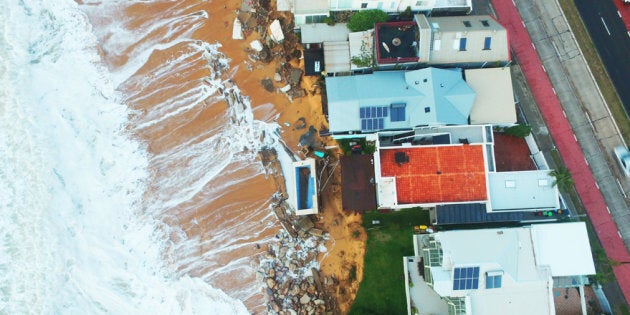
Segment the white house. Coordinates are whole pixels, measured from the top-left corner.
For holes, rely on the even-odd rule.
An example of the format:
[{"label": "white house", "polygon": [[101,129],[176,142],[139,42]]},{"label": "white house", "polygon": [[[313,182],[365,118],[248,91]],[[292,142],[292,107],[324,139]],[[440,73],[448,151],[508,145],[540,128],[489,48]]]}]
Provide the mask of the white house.
[{"label": "white house", "polygon": [[581,222],[568,223],[538,224],[525,227],[445,231],[432,234],[414,235],[414,245],[415,257],[404,257],[408,314],[481,314],[485,315],[500,314],[555,314],[554,290],[574,288],[581,291],[579,304],[586,315],[583,286],[588,283],[586,276],[596,274],[585,224]]}]

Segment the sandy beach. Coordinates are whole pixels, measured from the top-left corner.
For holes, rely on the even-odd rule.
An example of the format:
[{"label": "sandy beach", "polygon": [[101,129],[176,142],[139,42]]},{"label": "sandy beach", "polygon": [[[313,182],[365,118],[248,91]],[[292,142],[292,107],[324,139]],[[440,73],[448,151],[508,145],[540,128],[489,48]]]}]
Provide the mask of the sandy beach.
[{"label": "sandy beach", "polygon": [[[181,232],[172,234],[173,245],[166,254],[172,261],[173,266],[182,272],[201,277],[236,298],[241,299],[252,313],[262,313],[266,310],[264,290],[251,290],[251,284],[262,286],[260,279],[255,279],[256,263],[265,252],[267,243],[274,238],[282,228],[271,212],[272,196],[277,190],[270,179],[253,173],[251,169],[241,167],[237,164],[229,167],[234,170],[205,186],[204,191],[213,191],[224,182],[239,182],[247,178],[246,187],[221,192],[221,198],[208,198],[209,193],[199,193],[183,204],[165,210],[163,219],[167,224],[181,227]],[[246,38],[239,40],[232,39],[232,26],[241,6],[240,0],[208,1],[189,0],[178,4],[166,3],[158,5],[136,4],[129,7],[124,14],[132,18],[129,23],[135,28],[143,29],[143,16],[158,15],[180,10],[196,19],[201,12],[207,12],[208,16],[198,23],[192,37],[211,44],[220,43],[219,52],[230,58],[228,76],[220,79],[230,79],[250,101],[255,119],[278,123],[283,140],[289,149],[304,158],[299,142],[300,137],[311,125],[318,130],[326,128],[327,124],[321,108],[321,97],[316,86],[318,77],[302,77],[301,86],[307,96],[291,99],[277,90],[287,83],[273,80],[287,59],[276,55],[271,62],[253,61],[248,54],[250,41],[264,39],[258,32],[245,32]],[[362,277],[366,235],[361,225],[361,216],[342,211],[340,193],[340,167],[338,167],[322,192],[320,212],[314,219],[316,226],[328,233],[327,251],[318,257],[322,276],[335,278],[333,289],[327,293],[335,298],[337,312],[348,313]],[[225,125],[225,102],[209,98],[202,109],[188,112],[176,121],[166,122],[137,131],[138,135],[147,142],[151,153],[157,156],[166,154],[187,143],[201,142],[206,134],[213,134],[208,125]],[[159,84],[173,86],[167,93],[154,93],[130,98],[128,102],[139,114],[139,120],[155,111],[154,104],[161,104],[170,96],[193,89],[187,86],[213,74],[206,64],[198,60],[192,63],[186,72],[158,78]],[[154,79],[158,69],[187,47],[182,45],[153,53],[148,61],[133,77]],[[194,157],[187,156],[182,161],[163,164],[154,162],[154,189],[146,194],[148,199],[159,198],[163,180],[171,169],[194,162]],[[128,50],[115,54],[105,48],[102,53],[111,68],[127,63],[126,56],[135,46],[130,46]],[[270,2],[271,16],[281,16],[284,21],[291,18],[289,12],[274,13],[275,2]],[[272,79],[276,92],[268,92],[261,84],[262,79]],[[127,81],[122,89],[130,92],[137,88]],[[294,128],[301,118],[306,123],[307,129]],[[319,139],[323,145],[335,145],[334,139]],[[302,67],[300,60],[294,58],[289,63],[294,67]],[[330,150],[331,160],[335,161],[340,151]],[[242,274],[243,263],[253,269]],[[93,24],[105,23],[93,18]],[[351,268],[355,276],[350,280]],[[156,83],[155,89],[162,88]],[[230,250],[221,249],[227,246]]]},{"label": "sandy beach", "polygon": [[[222,4],[218,2],[209,4],[208,12],[220,12],[221,22],[226,32],[199,33],[208,42],[218,41],[224,46],[220,49],[232,60],[230,64],[233,69],[238,69],[234,73],[234,81],[251,100],[253,107],[271,103],[279,114],[278,121],[282,128],[282,138],[295,153],[302,149],[298,144],[300,136],[306,131],[293,128],[294,124],[301,118],[305,119],[307,126],[313,126],[318,130],[328,127],[321,106],[321,95],[308,93],[307,97],[297,98],[291,101],[281,93],[270,93],[263,89],[260,82],[266,78],[272,78],[281,61],[278,57],[268,64],[261,62],[250,62],[246,50],[250,42],[260,38],[260,34],[254,32],[243,40],[231,40],[232,23],[240,6],[240,1],[230,0]],[[341,207],[340,184],[340,167],[335,170],[334,177],[327,183],[322,195],[322,204],[317,224],[331,236],[326,245],[328,252],[319,257],[321,271],[324,276],[334,276],[339,282],[335,294],[340,313],[347,313],[355,297],[359,282],[362,278],[366,235],[361,225],[361,215],[344,212]],[[319,77],[303,75],[301,87],[307,91],[313,91]],[[321,138],[325,145],[336,145],[335,141],[330,138]],[[350,269],[356,267],[356,279],[349,281]],[[294,59],[292,64],[303,69],[303,65]],[[331,150],[330,154],[342,154],[337,150]],[[247,70],[248,63],[254,67],[252,71]],[[292,124],[288,128],[285,123]]]}]

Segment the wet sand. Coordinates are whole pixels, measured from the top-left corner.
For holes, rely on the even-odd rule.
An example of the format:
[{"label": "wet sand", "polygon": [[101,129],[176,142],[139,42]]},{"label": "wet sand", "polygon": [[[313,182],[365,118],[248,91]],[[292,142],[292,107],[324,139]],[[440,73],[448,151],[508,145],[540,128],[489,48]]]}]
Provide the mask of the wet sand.
[{"label": "wet sand", "polygon": [[[242,300],[252,313],[262,313],[266,308],[262,285],[255,275],[259,258],[281,228],[270,208],[275,188],[273,181],[263,175],[260,168],[247,166],[247,161],[236,161],[225,167],[223,173],[212,180],[198,193],[185,202],[166,208],[162,214],[162,220],[171,227],[179,227],[171,235],[172,246],[167,249],[166,255],[172,267],[184,274],[199,276],[234,297]],[[241,1],[186,1],[174,3],[132,5],[124,14],[132,18],[129,26],[143,28],[143,16],[156,15],[175,10],[185,10],[186,14],[208,13],[208,17],[194,33],[193,38],[210,43],[221,43],[220,51],[230,59],[228,76],[221,79],[231,79],[250,100],[255,118],[266,121],[277,121],[283,140],[293,152],[300,152],[299,138],[307,129],[295,129],[294,124],[301,118],[319,130],[327,125],[321,109],[321,97],[316,94],[290,101],[284,94],[265,91],[260,82],[263,78],[272,78],[280,65],[277,59],[269,64],[249,60],[246,50],[252,40],[260,38],[258,33],[252,33],[243,40],[232,40],[232,25]],[[340,191],[339,166],[323,193],[318,225],[331,234],[326,246],[328,251],[319,257],[323,276],[334,276],[338,282],[335,293],[342,314],[348,311],[363,273],[363,262],[365,233],[361,227],[359,216],[345,213],[341,210]],[[138,136],[148,144],[150,152],[156,156],[167,155],[186,143],[197,144],[217,134],[216,127],[227,124],[226,103],[215,99],[206,100],[194,111],[190,111],[174,120],[169,120],[137,131]],[[127,101],[138,113],[138,121],[156,110],[154,106],[179,93],[184,93],[194,87],[194,84],[211,73],[203,62],[195,62],[191,70],[158,78],[153,88],[158,89],[165,84],[173,87],[163,93],[133,97]],[[151,162],[154,175],[153,188],[146,194],[150,204],[168,201],[171,192],[164,193],[163,183],[173,170],[196,161],[193,155],[176,161],[166,161],[156,158]],[[146,64],[134,77],[152,79],[158,69],[186,48],[182,45],[155,52]],[[104,49],[103,54],[112,68],[126,63],[125,52],[114,53]],[[303,77],[302,86],[306,91],[312,91],[317,77]],[[348,279],[351,266],[356,266],[357,279],[352,282]],[[132,92],[135,85],[125,84],[123,91]],[[321,139],[325,145],[335,145],[333,139]],[[224,187],[223,183],[236,183],[236,187]]]}]

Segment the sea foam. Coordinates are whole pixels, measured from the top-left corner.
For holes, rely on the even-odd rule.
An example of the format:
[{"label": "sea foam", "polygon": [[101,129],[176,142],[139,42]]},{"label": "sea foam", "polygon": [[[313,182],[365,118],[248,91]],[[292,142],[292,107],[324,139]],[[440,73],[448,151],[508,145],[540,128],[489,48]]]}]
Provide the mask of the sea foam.
[{"label": "sea foam", "polygon": [[234,314],[247,312],[242,303],[213,288],[200,278],[172,272],[164,263],[164,251],[171,229],[153,216],[143,203],[143,196],[150,176],[148,155],[145,147],[126,132],[130,113],[113,87],[136,69],[133,65],[113,78],[101,62],[89,21],[73,1],[58,0],[1,1],[0,63],[0,207],[0,313],[17,314],[30,313],[81,314],[201,313]]}]

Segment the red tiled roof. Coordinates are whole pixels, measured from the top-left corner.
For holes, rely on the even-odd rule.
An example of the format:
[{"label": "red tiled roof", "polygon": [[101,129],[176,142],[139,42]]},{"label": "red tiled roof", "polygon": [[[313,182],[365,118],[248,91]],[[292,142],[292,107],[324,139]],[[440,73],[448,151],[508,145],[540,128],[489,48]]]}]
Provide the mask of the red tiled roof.
[{"label": "red tiled roof", "polygon": [[[404,148],[380,149],[381,177],[395,177],[397,194],[398,204],[412,204],[487,200],[485,164],[483,153],[483,146],[477,145],[458,145],[454,146],[446,146],[411,148]],[[395,152],[404,152],[409,158],[409,163],[399,164],[395,161]]]}]

